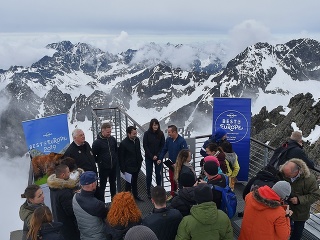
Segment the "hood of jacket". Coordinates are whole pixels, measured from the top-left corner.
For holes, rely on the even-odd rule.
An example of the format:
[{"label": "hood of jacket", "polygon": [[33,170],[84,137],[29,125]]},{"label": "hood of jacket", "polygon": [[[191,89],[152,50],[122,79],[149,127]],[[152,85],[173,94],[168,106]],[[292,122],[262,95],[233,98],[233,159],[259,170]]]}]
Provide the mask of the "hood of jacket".
[{"label": "hood of jacket", "polygon": [[255,188],[253,191],[252,195],[254,200],[252,204],[254,208],[261,211],[267,208],[276,208],[280,206],[281,206],[280,198],[273,189],[268,186],[261,186],[263,187]]},{"label": "hood of jacket", "polygon": [[232,164],[234,164],[237,158],[237,156],[235,152],[231,153],[227,153],[225,152],[224,151],[226,160]]},{"label": "hood of jacket", "polygon": [[60,232],[60,230],[63,224],[60,222],[52,222],[50,223],[43,223],[41,226],[40,232],[41,234],[45,234],[53,232],[58,232],[56,233]]},{"label": "hood of jacket", "polygon": [[215,203],[213,202],[205,202],[200,204],[192,206],[191,210],[190,211],[191,215],[201,223],[205,225],[212,225],[216,224],[217,219],[218,215],[218,210]]},{"label": "hood of jacket", "polygon": [[194,199],[194,187],[185,187],[180,190],[179,190],[178,194],[180,198],[182,198],[191,203],[196,204],[195,200]]},{"label": "hood of jacket", "polygon": [[293,162],[297,164],[299,167],[300,165],[300,176],[305,178],[309,178],[311,173],[310,172],[310,171],[306,163],[302,160],[297,158],[292,158],[294,159],[289,160],[289,162]]},{"label": "hood of jacket", "polygon": [[63,189],[67,188],[72,189],[76,188],[79,184],[80,178],[80,176],[83,171],[82,168],[80,171],[78,168],[78,174],[75,174],[67,180],[61,179],[56,177],[56,174],[53,174],[48,177],[47,182],[47,183],[50,188],[57,189]]}]

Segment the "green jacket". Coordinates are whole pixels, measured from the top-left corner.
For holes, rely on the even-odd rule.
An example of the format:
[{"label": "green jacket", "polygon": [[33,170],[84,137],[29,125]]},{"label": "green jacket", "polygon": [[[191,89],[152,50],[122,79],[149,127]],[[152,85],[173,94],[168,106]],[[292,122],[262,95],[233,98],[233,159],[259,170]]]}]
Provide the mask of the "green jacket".
[{"label": "green jacket", "polygon": [[320,199],[320,190],[315,177],[313,174],[311,174],[309,169],[304,161],[299,159],[294,158],[288,161],[294,162],[300,166],[301,168],[300,172],[300,176],[293,182],[290,181],[292,180],[285,177],[283,178],[290,183],[292,191],[291,194],[292,197],[298,197],[299,201],[299,204],[291,204],[289,201],[290,208],[293,212],[293,215],[290,217],[295,221],[307,221],[310,216],[310,208],[313,203]]},{"label": "green jacket", "polygon": [[217,240],[221,239],[226,240],[233,240],[233,231],[230,220],[226,214],[222,211],[217,209],[215,202],[206,202],[201,204],[193,206],[190,211],[190,215],[184,217],[181,222],[178,228],[177,234],[175,240],[186,240],[190,239],[195,240]]}]

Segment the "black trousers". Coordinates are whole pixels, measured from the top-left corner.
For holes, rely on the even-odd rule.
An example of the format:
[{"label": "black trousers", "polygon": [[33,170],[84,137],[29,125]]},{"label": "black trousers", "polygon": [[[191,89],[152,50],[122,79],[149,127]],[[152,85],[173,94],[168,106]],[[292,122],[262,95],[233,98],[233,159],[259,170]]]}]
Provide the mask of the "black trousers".
[{"label": "black trousers", "polygon": [[99,169],[100,185],[100,195],[103,199],[104,202],[105,196],[105,192],[107,181],[109,179],[111,199],[112,198],[113,198],[116,193],[116,166],[113,167],[115,168],[109,169]]},{"label": "black trousers", "polygon": [[292,227],[290,240],[300,240],[302,236],[302,234],[304,229],[305,221],[293,221],[293,225],[290,226]]},{"label": "black trousers", "polygon": [[139,171],[138,172],[132,173],[130,174],[132,174],[131,183],[127,182],[126,181],[125,191],[131,191],[132,189],[132,193],[134,197],[138,196],[137,184]]}]

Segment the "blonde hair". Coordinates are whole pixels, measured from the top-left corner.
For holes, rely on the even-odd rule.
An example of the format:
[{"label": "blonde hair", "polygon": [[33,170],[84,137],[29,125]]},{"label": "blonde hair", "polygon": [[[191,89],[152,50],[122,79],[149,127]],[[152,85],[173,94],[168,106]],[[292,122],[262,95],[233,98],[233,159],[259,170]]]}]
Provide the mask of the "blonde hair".
[{"label": "blonde hair", "polygon": [[182,149],[178,154],[176,161],[174,173],[174,177],[175,181],[178,181],[179,175],[183,164],[186,163],[190,153],[191,152],[187,149]]},{"label": "blonde hair", "polygon": [[299,131],[295,131],[293,132],[292,133],[290,139],[298,142],[302,140],[302,133]]},{"label": "blonde hair", "polygon": [[44,223],[48,223],[52,222],[53,219],[52,214],[50,210],[47,206],[43,206],[36,208],[33,214],[32,215],[30,222],[30,226],[29,230],[27,234],[27,239],[36,240],[38,239],[39,233],[40,228],[41,230],[41,225]]}]

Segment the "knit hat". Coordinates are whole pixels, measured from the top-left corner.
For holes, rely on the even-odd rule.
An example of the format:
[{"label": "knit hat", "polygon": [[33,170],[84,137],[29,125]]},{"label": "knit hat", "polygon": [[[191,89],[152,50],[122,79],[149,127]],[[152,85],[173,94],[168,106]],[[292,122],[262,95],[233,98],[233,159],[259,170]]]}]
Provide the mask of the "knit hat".
[{"label": "knit hat", "polygon": [[88,185],[94,182],[98,179],[99,179],[96,174],[95,172],[91,171],[87,171],[83,173],[80,176],[80,183],[82,186],[87,185]]},{"label": "knit hat", "polygon": [[216,163],[219,168],[220,164],[218,158],[214,156],[207,156],[204,158],[204,162],[212,161]]},{"label": "knit hat", "polygon": [[212,161],[207,161],[209,162],[205,162],[204,165],[204,171],[211,176],[217,175],[218,173],[218,167],[216,163]]},{"label": "knit hat", "polygon": [[195,187],[194,192],[194,199],[198,205],[199,204],[206,202],[211,202],[213,199],[213,195],[212,190],[208,184],[204,183],[200,183]]},{"label": "knit hat", "polygon": [[190,172],[188,173],[184,173],[180,174],[178,181],[180,185],[182,185],[184,187],[191,187],[195,184],[196,180],[194,174]]},{"label": "knit hat", "polygon": [[290,196],[291,192],[291,186],[289,182],[283,181],[278,181],[272,188],[277,194],[281,199],[285,199]]},{"label": "knit hat", "polygon": [[149,227],[142,225],[138,225],[131,227],[127,232],[124,238],[124,240],[158,240],[157,236],[156,235]]},{"label": "knit hat", "polygon": [[219,142],[223,136],[225,136],[227,133],[227,131],[221,128],[218,128],[215,133],[215,138],[216,142]]}]

